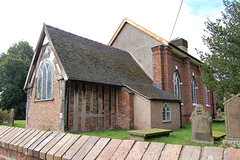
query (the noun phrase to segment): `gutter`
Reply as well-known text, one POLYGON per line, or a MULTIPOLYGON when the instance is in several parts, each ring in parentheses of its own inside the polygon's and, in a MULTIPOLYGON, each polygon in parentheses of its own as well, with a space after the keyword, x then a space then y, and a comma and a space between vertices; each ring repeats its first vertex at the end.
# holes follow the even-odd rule
POLYGON ((213 90, 212 92, 212 106, 213 110, 212 115, 212 119, 216 118, 214 116, 214 99, 213 90))
POLYGON ((180 128, 182 128, 182 115, 181 102, 179 103, 180 109, 180 128))

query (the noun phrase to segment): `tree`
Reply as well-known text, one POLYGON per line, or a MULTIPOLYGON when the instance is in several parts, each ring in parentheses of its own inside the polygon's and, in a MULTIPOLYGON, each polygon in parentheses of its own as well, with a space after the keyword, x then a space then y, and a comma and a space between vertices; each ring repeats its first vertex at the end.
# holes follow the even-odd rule
POLYGON ((17 44, 15 44, 9 48, 6 54, 4 53, 0 55, 0 92, 2 92, 1 96, 0 103, 1 108, 9 110, 14 107, 16 115, 16 119, 25 119, 26 105, 26 100, 27 96, 23 89, 25 81, 31 61, 33 54, 33 50, 29 43, 25 41, 21 41, 17 44))
POLYGON ((240 5, 239 1, 234 0, 232 1, 224 0, 223 2, 226 9, 222 13, 222 18, 215 21, 217 22, 213 22, 209 20, 205 23, 206 25, 208 36, 202 36, 204 44, 208 47, 211 53, 204 53, 200 52, 200 57, 203 62, 202 67, 202 74, 201 78, 202 82, 210 87, 210 89, 216 91, 217 95, 217 106, 223 108, 223 98, 228 97, 232 94, 236 94, 240 93, 240 5))

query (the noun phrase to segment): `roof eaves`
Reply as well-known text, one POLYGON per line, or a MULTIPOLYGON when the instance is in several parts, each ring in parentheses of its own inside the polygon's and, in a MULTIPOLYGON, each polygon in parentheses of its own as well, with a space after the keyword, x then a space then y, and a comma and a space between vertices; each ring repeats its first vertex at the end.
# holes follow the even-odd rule
POLYGON ((125 84, 124 85, 125 87, 131 90, 141 96, 147 99, 148 100, 150 100, 150 98, 144 95, 137 91, 125 84))
POLYGON ((185 55, 187 56, 185 57, 189 57, 193 63, 200 65, 202 62, 188 53, 184 51, 178 47, 171 43, 169 43, 169 47, 170 46, 177 50, 181 52, 185 55))
POLYGON ((168 41, 167 41, 160 37, 148 30, 139 25, 132 21, 126 18, 122 21, 122 22, 113 36, 108 44, 110 46, 111 46, 121 31, 124 25, 127 23, 138 29, 146 34, 159 41, 166 45, 168 45, 168 41))
POLYGON ((125 85, 116 84, 108 83, 101 82, 93 81, 79 80, 74 78, 69 77, 68 80, 69 81, 78 82, 85 83, 89 83, 102 85, 115 86, 121 87, 125 87, 125 85))
POLYGON ((193 63, 198 65, 202 63, 201 61, 196 58, 192 56, 186 52, 177 47, 171 43, 158 36, 150 31, 144 28, 132 21, 126 18, 122 21, 122 22, 113 36, 108 44, 110 46, 112 45, 117 37, 120 33, 123 28, 123 26, 127 23, 138 29, 148 35, 157 40, 161 42, 165 45, 167 45, 173 47, 177 50, 181 52, 185 55, 187 55, 184 57, 189 57, 193 63))
POLYGON ((170 99, 166 99, 162 98, 164 99, 156 98, 148 98, 151 100, 158 100, 172 102, 181 102, 180 98, 179 100, 175 99, 176 100, 170 99))
POLYGON ((148 97, 144 95, 137 91, 125 84, 124 84, 126 88, 130 89, 131 90, 137 94, 143 97, 148 100, 158 100, 172 102, 181 102, 181 99, 173 99, 159 98, 148 97))
POLYGON ((127 18, 125 18, 120 25, 117 30, 114 34, 113 36, 108 44, 110 46, 111 46, 120 32, 127 21, 127 18))
POLYGON ((45 33, 49 39, 49 43, 53 49, 53 52, 61 69, 63 73, 64 80, 68 80, 69 78, 69 77, 66 72, 63 66, 59 57, 52 41, 52 39, 49 33, 48 34, 48 30, 47 25, 44 25, 45 31, 45 33))
POLYGON ((45 24, 44 22, 42 30, 40 34, 40 35, 35 51, 30 65, 27 76, 23 89, 26 90, 27 88, 28 83, 29 83, 33 73, 35 66, 37 60, 41 49, 41 45, 43 42, 46 35, 44 29, 45 31, 45 24))

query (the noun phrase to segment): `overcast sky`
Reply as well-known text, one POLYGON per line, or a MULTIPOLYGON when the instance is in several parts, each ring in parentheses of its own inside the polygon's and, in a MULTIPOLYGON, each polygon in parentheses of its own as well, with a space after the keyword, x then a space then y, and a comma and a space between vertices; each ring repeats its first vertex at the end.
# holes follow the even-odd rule
MULTIPOLYGON (((16 43, 22 40, 29 42, 31 46, 35 49, 38 40, 44 23, 64 30, 92 40, 107 44, 110 40, 121 23, 124 18, 128 18, 136 23, 168 41, 174 24, 181 1, 182 0, 96 0, 43 0, 39 1, 35 0, 0 0, 0 53, 6 53, 8 48, 14 43, 16 43)), ((206 51, 206 48, 203 44, 201 37, 203 36, 205 27, 204 22, 209 18, 214 21, 217 18, 221 18, 221 11, 225 10, 221 0, 184 0, 180 14, 172 38, 181 37, 188 41, 189 51, 190 54, 198 58, 195 48, 206 51)))

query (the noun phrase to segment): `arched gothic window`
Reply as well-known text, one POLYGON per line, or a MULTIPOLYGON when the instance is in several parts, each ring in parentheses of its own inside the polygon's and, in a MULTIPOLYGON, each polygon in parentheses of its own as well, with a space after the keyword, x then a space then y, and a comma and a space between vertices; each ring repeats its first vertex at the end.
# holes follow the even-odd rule
POLYGON ((162 110, 162 120, 163 122, 167 122, 171 121, 171 112, 170 108, 168 104, 164 104, 162 110))
POLYGON ((180 81, 179 76, 176 70, 173 75, 173 82, 174 96, 178 97, 179 99, 181 97, 180 86, 180 81))
POLYGON ((191 81, 192 89, 192 101, 194 106, 197 105, 197 100, 196 87, 196 83, 193 77, 191 81))
POLYGON ((52 99, 53 97, 53 69, 51 63, 48 61, 43 61, 40 65, 40 66, 37 73, 37 100, 43 100, 52 99))
POLYGON ((208 91, 209 93, 207 86, 205 86, 205 91, 206 105, 208 107, 210 107, 209 102, 208 91))

